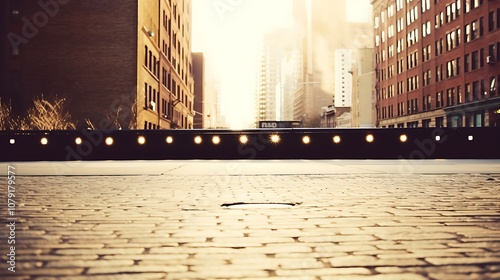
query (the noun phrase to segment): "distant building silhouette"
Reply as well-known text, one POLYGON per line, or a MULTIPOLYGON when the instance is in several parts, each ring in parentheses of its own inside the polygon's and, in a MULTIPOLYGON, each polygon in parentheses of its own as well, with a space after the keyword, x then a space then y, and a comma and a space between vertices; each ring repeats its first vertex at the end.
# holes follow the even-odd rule
POLYGON ((205 69, 205 64, 204 57, 203 53, 192 53, 193 63, 194 90, 194 129, 201 129, 206 128, 205 119, 206 112, 204 107, 205 95, 205 69))

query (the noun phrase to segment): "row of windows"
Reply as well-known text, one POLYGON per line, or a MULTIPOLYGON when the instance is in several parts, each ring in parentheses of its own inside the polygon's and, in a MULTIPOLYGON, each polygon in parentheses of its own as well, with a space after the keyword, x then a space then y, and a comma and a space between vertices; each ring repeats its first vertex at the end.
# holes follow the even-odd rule
POLYGON ((145 121, 144 124, 144 130, 154 130, 161 129, 161 127, 160 126, 150 122, 145 121))
POLYGON ((471 10, 478 7, 483 4, 483 0, 464 0, 464 5, 465 13, 467 13, 471 10))
POLYGON ((404 72, 404 59, 401 59, 397 61, 397 73, 400 74, 404 72))
POLYGON ((411 31, 407 34, 407 46, 409 47, 415 44, 419 41, 419 29, 417 28, 411 31))
MULTIPOLYGON (((187 117, 181 116, 178 118, 181 120, 179 125, 178 121, 176 124, 179 126, 176 128, 193 129, 193 124, 189 123, 187 117)), ((151 122, 145 121, 144 124, 144 130, 157 130, 161 129, 161 126, 151 122)))
POLYGON ((407 22, 407 26, 408 26, 414 22, 418 20, 419 14, 418 7, 416 6, 414 7, 408 11, 406 16, 407 22))
MULTIPOLYGON (((472 112, 465 115, 451 115, 446 118, 446 123, 448 127, 483 127, 485 120, 484 111, 475 111, 477 112, 472 112)), ((435 127, 445 127, 445 117, 435 117, 435 127)), ((421 127, 427 128, 431 126, 432 119, 422 119, 421 127)), ((412 122, 407 122, 406 127, 411 128, 415 128, 419 127, 419 121, 410 121, 412 122)), ((397 126, 397 128, 404 128, 406 123, 398 123, 397 125, 387 125, 388 128, 393 128, 397 126)), ((386 128, 384 125, 383 128, 386 128)))
MULTIPOLYGON (((175 110, 173 110, 174 104, 170 103, 165 99, 160 97, 160 92, 158 91, 152 86, 145 82, 145 94, 144 96, 146 109, 155 112, 164 119, 177 120, 181 119, 180 127, 185 128, 193 128, 187 124, 187 116, 184 116, 175 110)), ((146 122, 145 129, 160 129, 160 127, 154 124, 146 122)), ((189 105, 190 108, 193 105, 189 105)))
POLYGON ((465 102, 475 101, 483 99, 487 97, 491 97, 496 96, 500 94, 497 84, 500 78, 500 74, 498 77, 490 76, 489 83, 483 79, 478 80, 470 83, 465 84, 465 102))
POLYGON ((160 70, 159 63, 160 62, 158 59, 153 53, 152 51, 148 49, 148 46, 145 46, 144 64, 155 77, 158 78, 159 74, 159 68, 160 70))
MULTIPOLYGON (((382 108, 381 113, 381 117, 382 119, 393 118, 394 116, 394 105, 390 105, 386 107, 384 107, 382 108)), ((379 118, 380 120, 380 117, 379 118)))
POLYGON ((460 9, 461 3, 460 5, 460 0, 456 0, 456 2, 454 2, 446 6, 446 23, 448 23, 456 19, 460 16, 460 9))
MULTIPOLYGON (((483 17, 482 17, 464 26, 465 32, 464 36, 464 40, 466 43, 474 40, 484 36, 483 17)), ((446 50, 448 51, 453 49, 460 45, 461 41, 461 30, 459 27, 458 29, 449 31, 446 35, 446 50)), ((406 34, 407 43, 408 48, 418 42, 419 38, 419 29, 415 29, 406 34)), ((423 29, 423 38, 430 34, 430 22, 426 22, 428 23, 423 24, 422 31, 423 29)), ((404 50, 404 41, 400 39, 397 43, 397 52, 399 53, 404 50)), ((377 35, 375 38, 375 42, 376 46, 380 46, 380 37, 377 35)), ((442 54, 442 42, 440 45, 435 47, 439 48, 438 49, 438 54, 442 54)), ((382 43, 386 42, 385 41, 385 33, 386 32, 382 31, 382 43)), ((490 32, 494 30, 489 28, 490 32)), ((440 42, 443 40, 439 40, 436 42, 440 42)))
POLYGON ((407 88, 406 86, 407 92, 415 91, 413 90, 418 90, 419 86, 419 77, 420 76, 417 75, 407 78, 407 88))
MULTIPOLYGON (((455 0, 454 2, 450 3, 446 6, 446 24, 456 19, 460 16, 460 12, 462 5, 461 0, 455 0)), ((418 20, 419 12, 418 7, 416 6, 407 11, 406 18, 407 22, 407 26, 414 22, 418 20)), ((464 9, 466 14, 473 9, 478 7, 483 4, 483 0, 464 0, 464 9)), ((385 24, 386 16, 386 10, 382 10, 379 15, 375 16, 374 20, 374 26, 377 30, 380 26, 380 22, 385 24)), ((421 0, 421 14, 423 14, 431 9, 431 5, 430 0, 421 0)), ((436 24, 437 28, 444 24, 444 13, 439 13, 441 14, 436 15, 436 24)), ((394 9, 394 4, 391 4, 387 9, 387 17, 390 18, 395 16, 394 9)), ((396 9, 399 13, 403 8, 403 0, 396 0, 396 9)), ((435 0, 435 4, 442 1, 435 0)))
POLYGON ((464 59, 464 72, 467 72, 475 70, 484 67, 485 65, 484 49, 480 49, 480 50, 473 51, 472 53, 465 54, 464 59))
MULTIPOLYGON (((425 111, 462 104, 465 102, 469 102, 481 100, 485 98, 499 96, 500 92, 498 88, 498 81, 500 78, 500 74, 498 77, 490 76, 489 81, 482 79, 469 83, 465 83, 465 91, 463 95, 462 91, 462 87, 458 86, 449 88, 445 91, 439 91, 434 94, 434 108, 432 105, 433 96, 431 94, 427 94, 422 97, 422 110, 425 111)), ((407 101, 407 114, 411 114, 419 112, 417 99, 407 101)), ((391 106, 383 107, 382 114, 382 118, 389 118, 393 117, 391 106), (384 110, 384 108, 389 108, 389 110, 384 110)), ((398 111, 397 116, 401 116, 405 115, 405 103, 401 101, 398 105, 398 111)), ((377 100, 384 99, 388 99, 395 96, 387 95, 385 90, 382 90, 382 96, 377 96, 377 100)), ((393 88, 391 85, 388 89, 393 88)))
POLYGON ((449 78, 454 77, 460 75, 460 58, 456 58, 456 59, 449 61, 446 64, 446 78, 449 78))
MULTIPOLYGON (((398 117, 406 115, 414 114, 419 112, 418 101, 417 99, 409 99, 411 100, 407 100, 406 105, 405 102, 399 102, 398 104, 397 111, 397 115, 398 117)), ((385 118, 390 118, 394 117, 394 105, 390 105, 386 108, 388 109, 384 108, 382 110, 382 117, 385 118)))
POLYGON ((483 22, 483 17, 482 17, 478 19, 477 19, 470 23, 465 25, 465 41, 466 43, 476 39, 483 36, 484 35, 483 22))
POLYGON ((409 54, 407 57, 407 69, 411 69, 417 67, 418 65, 418 51, 414 51, 414 52, 409 54))
MULTIPOLYGON (((484 17, 480 17, 480 18, 464 25, 464 42, 467 43, 483 36, 484 36, 484 17)), ((460 28, 447 32, 446 47, 447 50, 451 50, 460 44, 462 39, 461 30, 460 28)), ((492 32, 500 28, 500 8, 495 11, 491 11, 488 15, 488 32, 492 32)), ((417 28, 406 33, 406 45, 409 47, 418 42, 419 38, 419 29, 417 28)), ((427 37, 432 33, 430 20, 422 24, 422 37, 427 37)), ((378 46, 386 42, 386 31, 382 30, 379 35, 375 35, 375 45, 378 46)), ((404 40, 398 38, 397 45, 397 52, 399 53, 403 51, 405 47, 404 44, 404 40)), ((387 38, 392 38, 394 35, 393 25, 390 25, 387 30, 387 38)), ((440 25, 439 21, 442 21, 442 17, 438 15, 436 17, 436 28, 440 25)), ((398 19, 397 30, 399 32, 403 30, 398 19)), ((440 49, 438 55, 444 50, 440 49)))
MULTIPOLYGON (((440 39, 435 41, 435 50, 436 56, 443 54, 445 50, 450 51, 460 46, 461 42, 461 29, 456 29, 446 34, 446 40, 440 39)), ((422 63, 431 59, 431 48, 429 44, 422 49, 422 63)), ((411 69, 418 65, 414 56, 414 52, 407 57, 407 69, 411 69)), ((465 36, 465 40, 472 40, 472 38, 476 39, 476 36, 482 36, 481 28, 477 33, 469 31, 469 33, 466 32, 465 36)), ((376 62, 377 64, 387 59, 386 52, 385 50, 380 51, 382 52, 376 54, 376 62)), ((397 53, 403 52, 402 51, 404 44, 403 40, 399 40, 397 43, 397 53)), ((392 45, 388 47, 389 58, 394 57, 394 46, 392 45)), ((489 56, 493 57, 497 57, 494 50, 492 51, 490 50, 489 56)), ((402 69, 398 65, 398 74, 402 72, 402 69)), ((484 61, 484 55, 482 55, 480 61, 484 61)), ((473 29, 467 29, 467 26, 465 30, 475 30, 473 29)), ((477 69, 475 66, 472 70, 477 69)), ((495 48, 493 44, 493 48, 495 48)))
POLYGON ((426 12, 428 9, 429 11, 431 7, 431 3, 430 0, 423 0, 421 1, 422 11, 421 9, 422 14, 426 12))
MULTIPOLYGON (((178 35, 176 31, 172 29, 173 21, 166 12, 164 9, 163 14, 163 26, 165 30, 170 37, 168 38, 167 43, 164 39, 162 42, 162 51, 166 56, 168 60, 173 66, 176 71, 180 76, 184 83, 188 84, 188 73, 191 73, 192 67, 188 56, 185 50, 184 46, 181 46, 181 39, 178 35), (175 56, 172 50, 172 46, 176 49, 175 56)), ((182 38, 186 38, 188 50, 190 45, 189 36, 186 37, 186 29, 189 34, 189 23, 181 23, 181 15, 177 13, 177 5, 173 5, 173 18, 177 23, 177 27, 179 31, 182 35, 182 38)), ((184 11, 186 9, 185 4, 183 7, 184 11)))
POLYGON ((450 50, 454 49, 460 45, 461 41, 461 31, 459 27, 457 30, 453 30, 450 32, 446 34, 446 51, 450 51, 450 50))
MULTIPOLYGON (((482 79, 465 85, 465 97, 462 98, 461 88, 459 85, 456 89, 456 99, 459 105, 464 100, 467 102, 479 100, 486 96, 493 96, 500 94, 497 90, 497 82, 500 77, 491 76, 489 82, 482 79)), ((443 93, 441 92, 436 93, 436 108, 455 105, 454 94, 455 89, 447 89, 447 95, 448 99, 446 105, 443 101, 443 93)), ((377 90, 377 101, 393 98, 395 96, 394 85, 390 85, 386 88, 382 88, 380 96, 377 90)), ((458 64, 460 60, 458 59, 447 62, 447 76, 453 77, 460 72, 458 64)), ((418 89, 418 85, 419 81, 418 76, 414 76, 407 79, 406 92, 418 89)), ((431 76, 431 70, 423 71, 423 85, 426 86, 430 84, 431 76)), ((400 95, 404 93, 404 85, 402 81, 397 83, 397 94, 400 95)), ((436 69, 436 79, 440 79, 442 76, 442 66, 438 66, 436 69)), ((424 97, 428 102, 424 102, 423 110, 430 109, 430 105, 429 96, 424 97)))
MULTIPOLYGON (((169 91, 189 108, 192 106, 187 106, 192 103, 188 98, 187 94, 185 94, 184 90, 181 90, 180 85, 179 86, 174 78, 173 80, 171 73, 164 67, 162 67, 161 76, 161 82, 164 87, 169 90, 169 91)), ((151 51, 149 51, 147 46, 145 46, 145 62, 144 60, 145 65, 151 72, 156 78, 160 79, 160 61, 153 55, 151 51)))
POLYGON ((407 100, 407 114, 412 114, 417 113, 419 112, 418 105, 418 99, 409 99, 411 100, 407 100))
POLYGON ((160 91, 155 88, 154 86, 150 85, 147 83, 145 83, 145 92, 144 96, 145 100, 145 109, 153 111, 158 112, 158 109, 157 109, 160 98, 160 91))
POLYGON ((431 25, 430 21, 428 21, 422 25, 422 35, 425 39, 426 36, 431 34, 431 25))
MULTIPOLYGON (((488 56, 485 55, 485 49, 483 48, 464 55, 464 63, 463 68, 465 73, 482 68, 488 63, 494 63, 498 51, 497 44, 489 44, 488 52, 488 56)), ((435 82, 439 82, 447 78, 451 78, 461 74, 461 58, 457 58, 446 62, 444 70, 442 65, 438 65, 436 68, 435 82)), ((394 69, 394 65, 390 65, 385 69, 380 69, 380 72, 377 72, 377 79, 381 81, 395 77, 394 69)), ((415 51, 407 56, 406 63, 406 69, 411 69, 418 66, 418 51, 415 51)), ((423 72, 423 85, 425 86, 430 85, 431 75, 430 69, 423 72)), ((404 59, 397 60, 397 74, 401 74, 404 70, 404 59)), ((423 50, 422 60, 430 59, 430 46, 426 46, 423 50)))

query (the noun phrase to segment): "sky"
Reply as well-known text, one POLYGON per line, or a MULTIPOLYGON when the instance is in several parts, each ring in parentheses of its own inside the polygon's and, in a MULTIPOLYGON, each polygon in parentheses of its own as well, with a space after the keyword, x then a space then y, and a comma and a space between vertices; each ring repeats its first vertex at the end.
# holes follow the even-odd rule
MULTIPOLYGON (((193 43, 192 52, 203 52, 205 57, 205 75, 206 83, 215 81, 219 84, 221 97, 221 110, 231 128, 248 128, 252 126, 254 119, 254 110, 256 69, 259 56, 261 38, 266 33, 277 27, 292 27, 292 0, 193 0, 193 43)), ((360 21, 371 18, 369 0, 348 0, 348 15, 351 21, 360 21)))

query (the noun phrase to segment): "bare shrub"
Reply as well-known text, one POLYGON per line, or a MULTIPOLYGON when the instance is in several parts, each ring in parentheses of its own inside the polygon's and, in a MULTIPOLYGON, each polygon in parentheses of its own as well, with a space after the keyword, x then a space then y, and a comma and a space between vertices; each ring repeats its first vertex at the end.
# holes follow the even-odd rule
MULTIPOLYGON (((116 108, 112 108, 111 112, 105 113, 103 120, 106 120, 101 123, 106 123, 106 129, 125 130, 130 130, 137 129, 136 116, 137 106, 137 102, 135 99, 134 102, 121 102, 116 108)), ((97 125, 90 119, 85 119, 85 123, 89 129, 94 130, 99 128, 103 129, 97 125)))
POLYGON ((3 103, 0 97, 0 130, 6 130, 10 129, 10 123, 12 111, 10 102, 8 103, 3 103))
POLYGON ((28 111, 27 118, 32 128, 36 130, 64 130, 75 129, 76 127, 72 121, 70 114, 66 110, 65 106, 66 102, 66 98, 59 98, 55 96, 46 99, 43 95, 34 97, 33 106, 28 111))

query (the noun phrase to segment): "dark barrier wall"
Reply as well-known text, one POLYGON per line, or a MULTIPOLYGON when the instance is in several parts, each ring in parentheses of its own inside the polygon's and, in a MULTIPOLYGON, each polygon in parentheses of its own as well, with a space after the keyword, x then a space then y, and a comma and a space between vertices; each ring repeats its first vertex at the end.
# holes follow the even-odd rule
POLYGON ((187 159, 500 159, 500 128, 424 128, 402 129, 308 129, 210 130, 161 130, 133 131, 44 131, 26 132, 20 131, 0 132, 0 161, 6 162, 19 161, 111 160, 164 160, 187 159))

